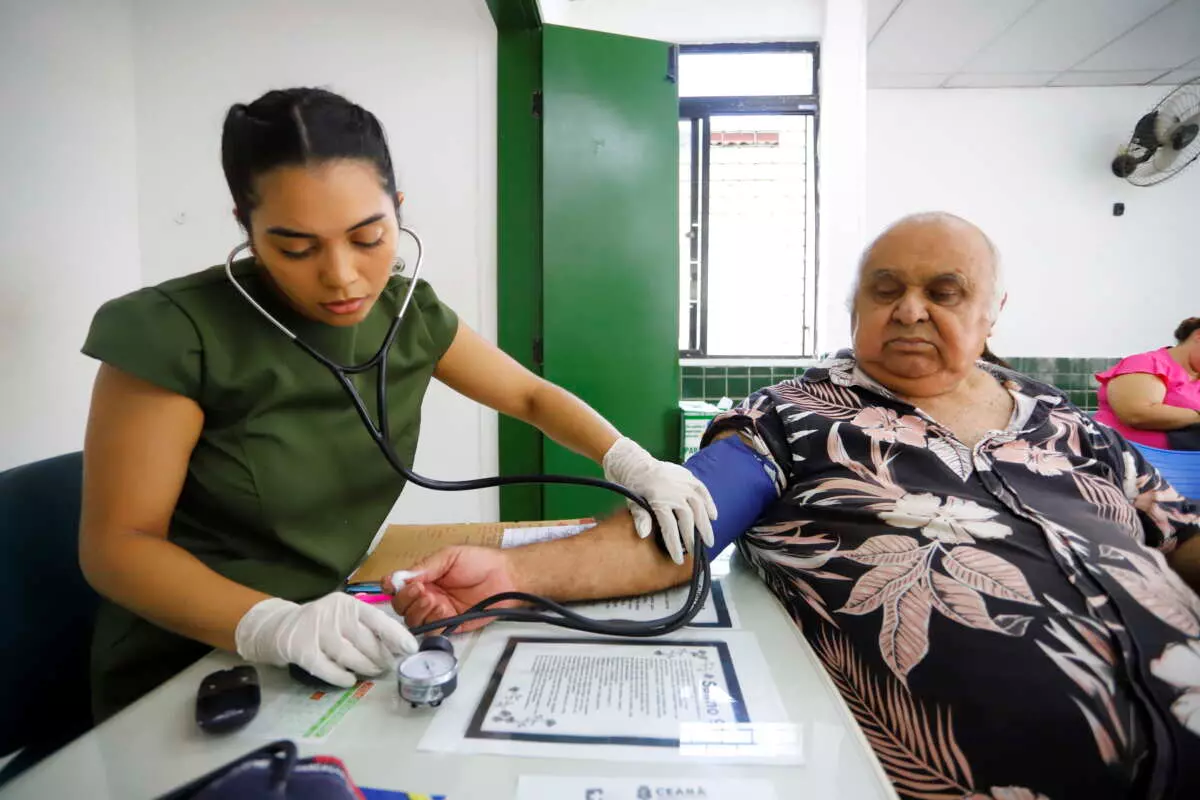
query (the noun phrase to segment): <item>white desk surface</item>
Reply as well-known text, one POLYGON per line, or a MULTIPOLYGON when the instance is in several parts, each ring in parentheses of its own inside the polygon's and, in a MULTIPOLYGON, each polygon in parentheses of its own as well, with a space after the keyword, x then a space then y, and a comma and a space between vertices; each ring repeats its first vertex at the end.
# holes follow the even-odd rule
MULTIPOLYGON (((417 747, 432 711, 400 709, 390 675, 355 709, 323 743, 301 746, 302 755, 328 754, 342 758, 358 785, 411 792, 446 794, 450 800, 514 797, 519 775, 548 775, 722 778, 755 777, 773 781, 779 800, 895 800, 895 793, 824 670, 779 603, 739 558, 722 581, 744 629, 755 632, 791 721, 801 727, 805 763, 801 766, 721 766, 698 761, 693 765, 446 754, 418 752, 417 747)), ((201 733, 193 723, 195 692, 203 675, 239 663, 235 656, 214 652, 102 725, 11 782, 0 793, 5 800, 86 797, 96 800, 137 800, 158 796, 267 742, 254 723, 236 734, 214 738, 201 733)), ((265 702, 290 680, 282 669, 259 668, 265 702)))

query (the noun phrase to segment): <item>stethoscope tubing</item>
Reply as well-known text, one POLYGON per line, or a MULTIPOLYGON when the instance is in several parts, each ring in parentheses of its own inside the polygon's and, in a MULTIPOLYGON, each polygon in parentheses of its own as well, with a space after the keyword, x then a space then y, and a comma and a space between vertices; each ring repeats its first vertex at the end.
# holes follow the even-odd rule
MULTIPOLYGON (((225 265, 227 279, 256 311, 309 356, 326 368, 339 383, 370 436, 390 466, 408 482, 429 490, 452 492, 518 485, 574 485, 603 489, 619 494, 646 510, 654 521, 654 511, 646 499, 616 483, 590 477, 541 474, 502 476, 456 481, 437 480, 419 475, 402 462, 392 445, 387 410, 387 357, 413 296, 423 264, 424 248, 420 237, 410 228, 401 226, 400 231, 408 235, 416 244, 417 256, 407 292, 376 353, 361 364, 346 366, 333 361, 305 342, 259 303, 234 277, 232 266, 237 255, 251 246, 249 241, 241 243, 229 253, 225 265), (367 372, 373 369, 379 372, 376 389, 376 422, 349 376, 367 372)), ((707 555, 697 529, 694 533, 692 571, 687 598, 677 611, 656 620, 593 620, 547 598, 522 592, 507 592, 489 597, 460 614, 411 628, 414 635, 436 630, 451 632, 458 626, 480 619, 500 619, 516 622, 539 622, 583 632, 629 637, 654 637, 672 632, 686 625, 699 613, 710 591, 711 575, 707 555), (491 608, 496 604, 510 601, 532 605, 550 613, 536 613, 520 607, 491 608)))

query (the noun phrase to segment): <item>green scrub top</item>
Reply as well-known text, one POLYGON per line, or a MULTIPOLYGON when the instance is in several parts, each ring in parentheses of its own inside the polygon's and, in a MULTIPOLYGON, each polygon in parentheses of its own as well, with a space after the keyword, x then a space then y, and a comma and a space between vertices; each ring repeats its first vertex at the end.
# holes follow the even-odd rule
MULTIPOLYGON (((205 419, 169 529, 168 538, 225 577, 268 594, 303 603, 336 589, 361 560, 404 484, 377 449, 336 379, 266 320, 228 282, 220 266, 113 299, 96 313, 82 352, 134 376, 198 402, 205 419)), ((99 612, 92 649, 93 708, 98 721, 108 717, 205 654, 210 647, 169 632, 108 601, 99 612)), ((387 359, 391 439, 400 458, 411 466, 417 446, 421 404, 436 365, 455 337, 459 320, 420 280, 387 359)), ((234 276, 260 304, 307 343, 337 363, 359 364, 375 354, 411 283, 395 277, 366 318, 358 326, 339 328, 312 321, 290 308, 251 259, 235 263, 234 276)), ((376 373, 353 377, 373 414, 376 373)))

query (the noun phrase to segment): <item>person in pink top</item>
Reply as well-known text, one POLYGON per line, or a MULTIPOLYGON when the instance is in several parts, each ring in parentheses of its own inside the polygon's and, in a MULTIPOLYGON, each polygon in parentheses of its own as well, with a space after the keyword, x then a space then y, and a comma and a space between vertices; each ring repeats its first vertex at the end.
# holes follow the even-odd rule
MULTIPOLYGON (((1099 383, 1097 421, 1114 428, 1130 441, 1154 447, 1172 449, 1200 449, 1200 446, 1181 445, 1177 438, 1178 433, 1200 423, 1200 317, 1191 317, 1182 321, 1175 331, 1176 345, 1126 357, 1115 366, 1095 375, 1099 383)), ((1191 436, 1192 441, 1200 441, 1200 436, 1191 436)))

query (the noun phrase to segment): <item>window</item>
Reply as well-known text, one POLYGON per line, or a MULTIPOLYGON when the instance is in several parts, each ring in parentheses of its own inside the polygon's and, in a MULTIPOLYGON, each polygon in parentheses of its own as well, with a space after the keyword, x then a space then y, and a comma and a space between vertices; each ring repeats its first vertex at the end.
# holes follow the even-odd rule
POLYGON ((680 94, 680 218, 682 226, 679 348, 683 357, 791 357, 812 355, 815 351, 816 265, 816 95, 817 45, 804 43, 681 46, 678 70, 680 94))

